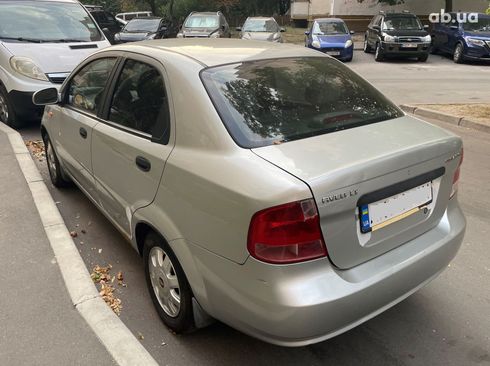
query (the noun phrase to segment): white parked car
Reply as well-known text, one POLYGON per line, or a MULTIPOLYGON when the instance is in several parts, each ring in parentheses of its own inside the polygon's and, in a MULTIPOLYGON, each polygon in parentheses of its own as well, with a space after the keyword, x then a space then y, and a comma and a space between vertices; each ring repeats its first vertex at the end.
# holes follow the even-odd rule
POLYGON ((60 86, 73 69, 85 58, 95 51, 108 47, 110 44, 101 30, 87 11, 77 0, 60 0, 56 1, 32 0, 19 1, 7 0, 0 0, 0 121, 14 127, 21 127, 24 121, 34 119, 40 119, 43 111, 43 107, 35 106, 32 102, 32 96, 35 91, 51 86, 60 86))

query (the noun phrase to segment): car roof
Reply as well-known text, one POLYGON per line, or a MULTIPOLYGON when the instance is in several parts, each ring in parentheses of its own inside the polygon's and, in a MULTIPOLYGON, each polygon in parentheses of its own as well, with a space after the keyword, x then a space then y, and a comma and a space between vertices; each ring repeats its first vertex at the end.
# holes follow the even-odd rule
POLYGON ((276 44, 269 42, 247 40, 227 39, 170 39, 146 41, 114 46, 107 50, 113 50, 126 51, 140 53, 144 52, 141 47, 148 48, 148 50, 154 57, 158 57, 158 51, 174 52, 187 57, 191 60, 204 66, 213 66, 257 60, 278 58, 297 57, 327 57, 322 54, 304 47, 300 47, 296 45, 276 44))
POLYGON ((255 16, 251 17, 246 18, 248 19, 261 19, 259 20, 274 19, 275 21, 275 18, 271 17, 255 16))
MULTIPOLYGON (((54 2, 71 3, 79 3, 79 1, 77 0, 36 0, 34 1, 41 2, 54 2)), ((13 1, 11 0, 0 0, 0 2, 3 1, 13 1)))
POLYGON ((394 17, 418 17, 414 14, 410 13, 388 13, 384 14, 381 14, 387 18, 394 17))
POLYGON ((315 19, 315 21, 328 22, 340 22, 344 23, 344 20, 339 18, 319 18, 315 19))
POLYGON ((189 15, 189 16, 200 15, 213 15, 217 16, 221 14, 218 12, 194 12, 189 15))

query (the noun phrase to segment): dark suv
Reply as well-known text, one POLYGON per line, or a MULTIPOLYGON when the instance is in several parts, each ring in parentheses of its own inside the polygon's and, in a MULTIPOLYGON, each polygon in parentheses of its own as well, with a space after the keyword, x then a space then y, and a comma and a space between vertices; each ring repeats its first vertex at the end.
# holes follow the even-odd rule
POLYGON ((431 42, 431 37, 427 31, 428 27, 423 25, 417 16, 408 12, 398 13, 381 13, 374 17, 369 25, 365 36, 364 47, 364 52, 369 53, 373 50, 375 51, 375 61, 383 61, 386 56, 409 57, 416 57, 419 61, 424 62, 428 59, 431 42))
POLYGON ((121 28, 120 24, 119 24, 114 16, 110 13, 104 10, 101 6, 91 5, 85 5, 85 7, 90 13, 99 26, 101 28, 111 44, 115 44, 114 35, 119 32, 120 32, 121 28))

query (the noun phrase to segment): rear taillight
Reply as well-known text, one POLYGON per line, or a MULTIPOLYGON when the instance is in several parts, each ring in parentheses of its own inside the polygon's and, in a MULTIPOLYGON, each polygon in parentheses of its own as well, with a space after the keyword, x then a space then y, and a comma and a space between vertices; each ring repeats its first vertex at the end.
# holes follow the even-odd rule
POLYGON ((462 148, 461 153, 460 160, 457 168, 454 174, 453 179, 452 189, 450 197, 451 198, 455 195, 458 189, 459 179, 460 178, 461 166, 463 162, 464 156, 464 151, 462 148))
POLYGON ((252 217, 249 229, 248 238, 248 250, 253 257, 264 262, 279 264, 293 263, 305 261, 326 256, 327 250, 322 236, 317 208, 313 199, 303 200, 269 208, 258 212, 252 217))

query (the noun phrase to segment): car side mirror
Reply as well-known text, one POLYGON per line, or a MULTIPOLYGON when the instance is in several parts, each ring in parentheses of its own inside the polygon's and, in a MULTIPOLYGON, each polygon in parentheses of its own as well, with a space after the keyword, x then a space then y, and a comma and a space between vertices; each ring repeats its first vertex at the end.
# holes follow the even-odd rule
POLYGON ((280 30, 280 32, 286 32, 286 29, 281 27, 280 30))
POLYGON ((352 35, 356 34, 355 33, 355 31, 351 30, 350 33, 352 35))
POLYGON ((54 87, 50 87, 50 88, 43 89, 38 91, 33 94, 32 100, 35 105, 41 106, 57 104, 60 100, 58 89, 54 87))
POLYGON ((374 25, 372 28, 375 30, 376 30, 380 31, 381 29, 382 28, 378 25, 374 25))
POLYGON ((241 32, 242 31, 242 27, 236 27, 236 31, 241 32))
POLYGON ((310 31, 305 31, 304 34, 308 36, 309 34, 310 36, 310 31))

